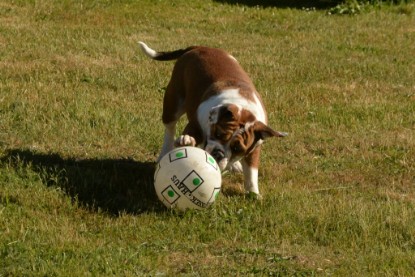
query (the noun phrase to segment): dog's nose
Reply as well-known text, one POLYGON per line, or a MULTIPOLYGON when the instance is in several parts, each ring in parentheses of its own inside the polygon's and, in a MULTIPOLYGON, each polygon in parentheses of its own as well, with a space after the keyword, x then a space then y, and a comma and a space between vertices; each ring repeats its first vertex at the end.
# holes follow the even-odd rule
POLYGON ((212 156, 217 162, 223 159, 224 157, 224 152, 222 150, 218 149, 214 149, 211 154, 212 156))

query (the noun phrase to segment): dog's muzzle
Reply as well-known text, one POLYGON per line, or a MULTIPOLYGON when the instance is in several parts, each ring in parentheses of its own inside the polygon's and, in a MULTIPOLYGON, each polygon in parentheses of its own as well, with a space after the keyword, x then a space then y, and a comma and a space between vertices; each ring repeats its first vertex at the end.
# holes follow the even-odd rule
POLYGON ((215 149, 210 153, 215 160, 219 163, 225 156, 225 153, 221 150, 219 149, 215 149))

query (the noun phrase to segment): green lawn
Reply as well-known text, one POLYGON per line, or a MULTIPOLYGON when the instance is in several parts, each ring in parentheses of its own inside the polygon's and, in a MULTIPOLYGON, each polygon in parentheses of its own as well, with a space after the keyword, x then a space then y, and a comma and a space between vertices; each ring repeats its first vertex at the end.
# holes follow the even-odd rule
POLYGON ((354 276, 415 276, 415 4, 375 7, 355 16, 329 15, 327 10, 238 4, 234 1, 94 0, 75 1, 31 0, 0 1, 0 276, 311 276, 315 275, 354 276), (173 66, 172 62, 156 62, 142 55, 137 44, 140 39, 156 50, 172 50, 193 45, 205 45, 223 48, 236 57, 252 78, 267 107, 270 125, 277 130, 289 132, 289 137, 267 141, 263 148, 259 179, 263 201, 246 200, 242 192, 242 175, 224 175, 223 190, 215 205, 205 211, 178 213, 165 209, 155 195, 153 185, 154 162, 162 145, 163 127, 161 121, 162 98, 173 66))

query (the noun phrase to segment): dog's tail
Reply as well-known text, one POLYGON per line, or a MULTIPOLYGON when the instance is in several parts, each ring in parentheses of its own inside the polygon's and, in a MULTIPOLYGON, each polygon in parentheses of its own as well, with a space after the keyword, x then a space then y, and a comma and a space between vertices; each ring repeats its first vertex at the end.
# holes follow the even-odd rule
POLYGON ((185 49, 181 49, 173 51, 167 52, 158 52, 154 50, 149 47, 143 42, 140 41, 139 44, 143 52, 149 57, 155 60, 162 61, 166 61, 173 60, 177 59, 187 52, 192 50, 196 48, 195 46, 192 46, 185 49))

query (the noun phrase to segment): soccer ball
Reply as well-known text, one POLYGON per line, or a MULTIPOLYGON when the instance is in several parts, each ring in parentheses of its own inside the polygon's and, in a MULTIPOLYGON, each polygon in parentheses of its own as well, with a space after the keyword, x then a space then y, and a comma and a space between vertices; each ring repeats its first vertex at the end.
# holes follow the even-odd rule
POLYGON ((157 196, 163 203, 166 207, 177 209, 183 211, 187 209, 203 209, 208 207, 216 200, 221 188, 221 173, 218 165, 213 157, 208 153, 200 148, 192 147, 181 147, 173 150, 164 156, 157 165, 154 177, 154 183, 157 196))

